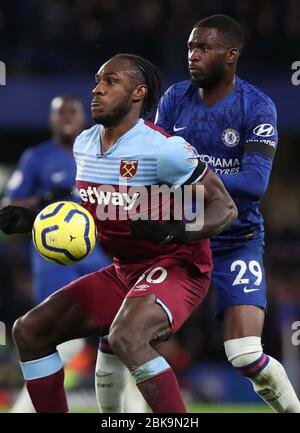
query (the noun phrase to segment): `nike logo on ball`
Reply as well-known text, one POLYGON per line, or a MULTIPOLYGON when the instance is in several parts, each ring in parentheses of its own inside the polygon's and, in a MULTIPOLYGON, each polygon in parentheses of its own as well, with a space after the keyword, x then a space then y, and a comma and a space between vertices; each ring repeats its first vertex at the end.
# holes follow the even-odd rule
POLYGON ((185 129, 187 127, 178 127, 174 126, 173 129, 174 133, 175 132, 185 129))
POLYGON ((244 293, 248 293, 260 290, 259 288, 257 289, 247 289, 247 287, 244 287, 243 290, 244 293))

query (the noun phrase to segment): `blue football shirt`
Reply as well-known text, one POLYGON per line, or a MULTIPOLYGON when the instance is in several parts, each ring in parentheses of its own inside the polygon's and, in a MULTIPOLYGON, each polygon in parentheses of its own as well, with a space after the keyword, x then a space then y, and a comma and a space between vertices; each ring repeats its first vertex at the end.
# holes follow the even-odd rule
MULTIPOLYGON (((76 192, 75 185, 76 167, 72 152, 70 152, 54 143, 51 139, 34 147, 28 148, 23 154, 14 173, 8 183, 5 196, 13 200, 30 198, 31 197, 38 197, 41 201, 47 193, 59 190, 68 190, 76 192)), ((71 200, 79 201, 77 193, 71 200)), ((60 199, 66 199, 65 196, 60 199)))
POLYGON ((278 139, 276 126, 277 118, 276 110, 272 100, 256 87, 236 76, 236 84, 233 92, 211 107, 206 107, 201 98, 199 89, 189 81, 180 82, 170 87, 160 101, 155 123, 171 134, 181 136, 197 149, 201 160, 209 165, 222 179, 225 185, 236 204, 239 214, 237 222, 219 235, 212 239, 212 246, 228 244, 238 241, 242 242, 247 239, 256 239, 259 243, 263 243, 264 230, 263 225, 263 218, 259 209, 259 201, 267 187, 278 139))

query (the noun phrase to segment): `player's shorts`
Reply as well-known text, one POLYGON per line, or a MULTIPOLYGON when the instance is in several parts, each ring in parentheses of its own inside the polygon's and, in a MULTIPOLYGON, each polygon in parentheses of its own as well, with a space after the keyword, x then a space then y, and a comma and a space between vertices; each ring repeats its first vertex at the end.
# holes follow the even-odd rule
POLYGON ((32 267, 34 300, 36 304, 40 303, 57 290, 82 276, 95 271, 112 263, 112 259, 97 245, 91 254, 81 261, 72 265, 64 266, 59 265, 46 261, 33 247, 32 252, 32 267))
POLYGON ((65 288, 104 331, 109 328, 122 303, 125 298, 147 296, 153 293, 156 297, 156 301, 164 310, 168 317, 173 333, 177 331, 196 307, 200 305, 206 295, 210 285, 210 273, 202 274, 195 265, 172 258, 165 258, 153 262, 125 265, 119 267, 112 265, 81 278, 69 284, 65 288))
POLYGON ((213 248, 213 260, 214 268, 212 274, 212 283, 214 288, 216 308, 216 314, 218 318, 222 318, 224 310, 228 307, 235 305, 254 305, 266 309, 266 284, 264 267, 263 262, 263 246, 258 245, 253 242, 249 241, 235 246, 213 248))

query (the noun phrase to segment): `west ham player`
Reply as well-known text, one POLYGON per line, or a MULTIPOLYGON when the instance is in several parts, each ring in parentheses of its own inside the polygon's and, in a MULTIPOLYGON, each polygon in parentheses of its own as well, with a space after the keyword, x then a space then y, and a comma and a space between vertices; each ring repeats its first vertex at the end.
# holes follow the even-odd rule
MULTIPOLYGON (((78 194, 71 194, 75 187, 76 167, 72 151, 74 141, 77 135, 83 130, 85 123, 85 115, 81 101, 71 96, 57 96, 51 101, 50 112, 51 138, 45 142, 33 147, 28 148, 23 154, 17 167, 8 183, 5 195, 4 202, 13 205, 35 208, 41 208, 54 201, 61 200, 79 200, 78 194)), ((48 262, 41 257, 32 245, 31 258, 34 302, 37 305, 58 289, 79 277, 94 271, 111 263, 111 259, 98 245, 91 255, 81 262, 72 266, 64 267, 48 262)), ((59 346, 59 352, 65 364, 81 350, 85 340, 79 339, 59 346)), ((27 392, 25 387, 10 412, 35 412, 27 392)))
POLYGON ((212 278, 215 289, 217 315, 224 319, 224 344, 227 358, 238 371, 251 380, 255 390, 276 412, 300 412, 300 405, 283 367, 278 361, 263 353, 261 339, 266 307, 266 287, 263 263, 264 236, 263 219, 259 209, 259 201, 267 188, 277 143, 276 110, 272 101, 258 88, 239 78, 236 74, 236 66, 244 44, 243 30, 237 22, 225 15, 215 15, 201 20, 194 27, 188 39, 188 63, 191 80, 180 82, 170 87, 160 101, 156 123, 170 133, 176 134, 186 139, 198 150, 201 160, 211 166, 218 175, 233 198, 238 209, 239 216, 235 224, 211 240, 214 267, 212 278))
MULTIPOLYGON (((63 384, 63 366, 55 347, 64 341, 84 336, 109 334, 109 341, 114 351, 130 370, 147 402, 154 412, 184 412, 185 408, 179 392, 177 380, 170 366, 155 350, 156 342, 166 339, 180 327, 197 305, 201 303, 209 287, 212 264, 208 238, 222 231, 236 220, 237 212, 233 202, 219 178, 200 160, 195 150, 180 137, 169 137, 140 118, 154 109, 161 94, 162 87, 158 70, 145 59, 133 55, 123 54, 115 56, 101 67, 96 76, 96 86, 93 91, 92 114, 97 125, 83 132, 75 141, 74 150, 77 167, 77 186, 84 204, 94 216, 100 239, 114 256, 114 264, 75 281, 54 294, 15 323, 13 334, 20 356, 22 369, 33 404, 38 412, 64 412, 68 410, 63 384), (190 231, 186 231, 183 221, 134 221, 97 218, 106 209, 103 204, 104 195, 106 206, 113 209, 129 198, 129 189, 124 193, 124 187, 161 185, 191 185, 194 193, 199 186, 204 187, 204 224, 201 230, 190 231), (103 194, 103 187, 112 195, 103 194)), ((33 216, 26 209, 16 208, 14 222, 0 217, 0 227, 9 232, 29 230, 33 216)))

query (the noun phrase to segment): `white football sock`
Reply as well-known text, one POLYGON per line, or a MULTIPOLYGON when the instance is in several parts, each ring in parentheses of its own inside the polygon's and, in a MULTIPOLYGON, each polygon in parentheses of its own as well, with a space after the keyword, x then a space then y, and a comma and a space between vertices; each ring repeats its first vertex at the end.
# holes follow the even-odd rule
POLYGON ((227 340, 224 344, 227 357, 234 367, 239 370, 246 377, 252 382, 255 391, 275 412, 284 413, 300 413, 300 403, 283 367, 278 361, 270 356, 263 354, 261 343, 261 338, 256 336, 250 336, 237 339, 227 340), (256 375, 255 370, 258 372, 256 375))
POLYGON ((74 340, 68 341, 57 346, 57 349, 59 353, 61 359, 64 365, 68 364, 69 361, 82 350, 85 345, 85 340, 83 339, 76 339, 74 340))
POLYGON ((270 405, 275 412, 284 413, 300 413, 300 403, 283 367, 277 360, 269 356, 269 364, 254 378, 250 379, 257 394, 269 405, 270 405))
POLYGON ((98 351, 95 375, 95 382, 96 398, 100 412, 105 413, 123 413, 124 411, 125 391, 128 379, 130 375, 126 366, 121 362, 117 356, 111 353, 105 353, 99 350, 98 351))
POLYGON ((20 392, 17 398, 9 412, 12 413, 36 413, 36 411, 32 403, 28 392, 26 386, 24 386, 22 390, 20 392))

